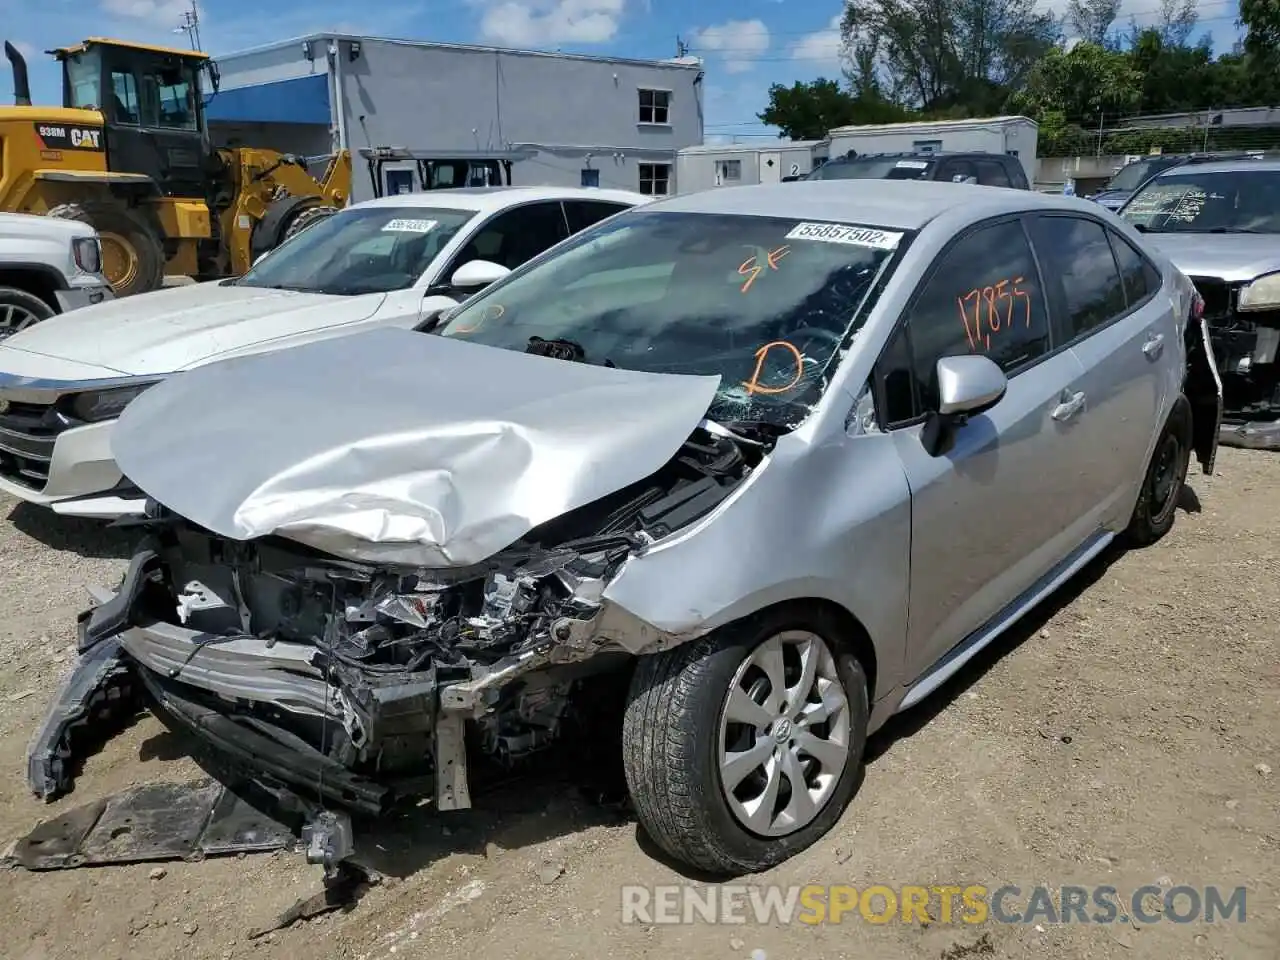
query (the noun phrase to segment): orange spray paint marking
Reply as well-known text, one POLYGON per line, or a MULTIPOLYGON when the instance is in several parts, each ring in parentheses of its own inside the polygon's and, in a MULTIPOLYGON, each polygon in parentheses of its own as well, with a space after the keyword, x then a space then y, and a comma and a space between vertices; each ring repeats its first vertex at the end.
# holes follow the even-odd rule
POLYGON ((771 395, 784 393, 793 389, 803 377, 803 355, 794 345, 786 341, 774 341, 764 345, 755 352, 756 366, 750 379, 742 384, 749 393, 771 395), (781 387, 771 387, 761 386, 759 381, 766 358, 771 350, 779 347, 789 350, 794 357, 795 371, 792 381, 781 387))
POLYGON ((505 307, 499 303, 488 307, 481 311, 479 316, 479 320, 470 326, 460 326, 455 328, 455 332, 466 335, 475 332, 485 325, 486 322, 491 319, 499 319, 505 312, 505 307))
MULTIPOLYGON (((759 255, 753 255, 740 266, 737 272, 747 278, 741 288, 740 292, 744 293, 749 290, 759 275, 766 269, 758 263, 759 255)), ((769 269, 777 270, 779 261, 789 253, 789 246, 785 245, 774 249, 766 255, 766 264, 769 269)))

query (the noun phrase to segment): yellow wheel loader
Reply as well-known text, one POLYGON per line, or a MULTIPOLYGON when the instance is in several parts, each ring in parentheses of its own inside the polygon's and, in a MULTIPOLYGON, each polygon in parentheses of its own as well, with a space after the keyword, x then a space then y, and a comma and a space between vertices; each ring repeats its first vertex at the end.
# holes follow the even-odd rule
POLYGON ((3 48, 12 66, 16 106, 0 106, 0 211, 34 213, 81 220, 97 228, 101 239, 104 273, 119 297, 158 288, 166 274, 202 280, 239 275, 258 257, 312 222, 346 205, 351 190, 351 158, 345 149, 332 156, 321 179, 313 178, 302 159, 263 148, 213 148, 207 127, 202 89, 205 74, 216 96, 219 80, 216 66, 205 53, 94 37, 77 45, 50 51, 63 65, 63 107, 32 106, 25 60, 8 41, 3 48))

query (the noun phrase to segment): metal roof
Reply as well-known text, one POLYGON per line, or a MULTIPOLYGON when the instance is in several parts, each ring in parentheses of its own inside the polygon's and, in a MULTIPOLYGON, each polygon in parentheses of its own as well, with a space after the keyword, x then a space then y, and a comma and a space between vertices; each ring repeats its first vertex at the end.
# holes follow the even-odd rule
POLYGON ((647 60, 549 51, 527 50, 494 46, 357 35, 342 33, 313 33, 254 47, 229 52, 218 56, 219 62, 241 56, 266 52, 315 42, 344 41, 359 43, 381 43, 415 47, 538 57, 653 67, 661 67, 684 70, 701 71, 704 65, 701 59, 691 57, 647 60))
POLYGON ((205 60, 209 59, 209 55, 200 51, 101 37, 89 37, 80 43, 72 46, 57 48, 49 52, 61 58, 85 52, 90 46, 101 45, 120 47, 140 50, 192 59, 205 60))
POLYGON ((483 187, 439 189, 403 194, 394 194, 353 204, 346 209, 374 206, 409 207, 472 210, 480 212, 491 212, 510 205, 541 200, 597 200, 635 205, 649 202, 655 198, 632 191, 593 187, 521 186, 483 187))
POLYGON ((892 123, 886 124, 851 125, 834 128, 829 132, 829 136, 861 134, 903 133, 913 130, 925 130, 940 131, 949 129, 958 130, 1017 124, 1028 124, 1039 127, 1035 120, 1022 116, 996 116, 996 117, 892 123))

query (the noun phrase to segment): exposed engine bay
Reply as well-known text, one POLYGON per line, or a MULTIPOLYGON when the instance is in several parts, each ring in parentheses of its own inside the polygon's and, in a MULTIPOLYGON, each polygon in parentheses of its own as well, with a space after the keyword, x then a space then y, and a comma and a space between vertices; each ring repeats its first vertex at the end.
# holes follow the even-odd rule
POLYGON ((1219 278, 1192 276, 1192 280, 1205 303, 1205 313, 1223 387, 1224 419, 1222 427, 1222 443, 1241 446, 1280 448, 1280 311, 1268 310, 1242 312, 1237 309, 1240 291, 1247 283, 1228 283, 1219 278))
POLYGON ((610 607, 601 594, 628 561, 654 541, 709 514, 757 465, 768 447, 705 422, 658 473, 542 525, 481 564, 432 571, 342 560, 279 537, 240 542, 216 535, 153 505, 141 525, 148 534, 118 592, 82 616, 80 688, 59 699, 28 754, 31 789, 47 798, 70 789, 71 734, 102 712, 104 685, 142 687, 163 720, 191 731, 234 764, 321 801, 376 814, 398 796, 432 794, 440 810, 468 807, 467 751, 507 766, 550 745, 590 704, 594 681, 625 666, 643 644, 627 642, 622 613, 608 629, 610 607))

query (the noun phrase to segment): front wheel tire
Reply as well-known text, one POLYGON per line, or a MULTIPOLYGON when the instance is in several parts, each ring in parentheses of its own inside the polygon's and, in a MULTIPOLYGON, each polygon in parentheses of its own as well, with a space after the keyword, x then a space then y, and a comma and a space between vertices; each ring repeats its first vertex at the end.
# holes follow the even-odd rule
POLYGON ((778 610, 729 625, 697 641, 640 659, 633 679, 623 727, 624 766, 634 805, 644 830, 667 855, 706 874, 732 876, 769 869, 815 843, 838 821, 857 787, 869 718, 868 684, 862 666, 841 641, 838 625, 825 616, 778 610))

